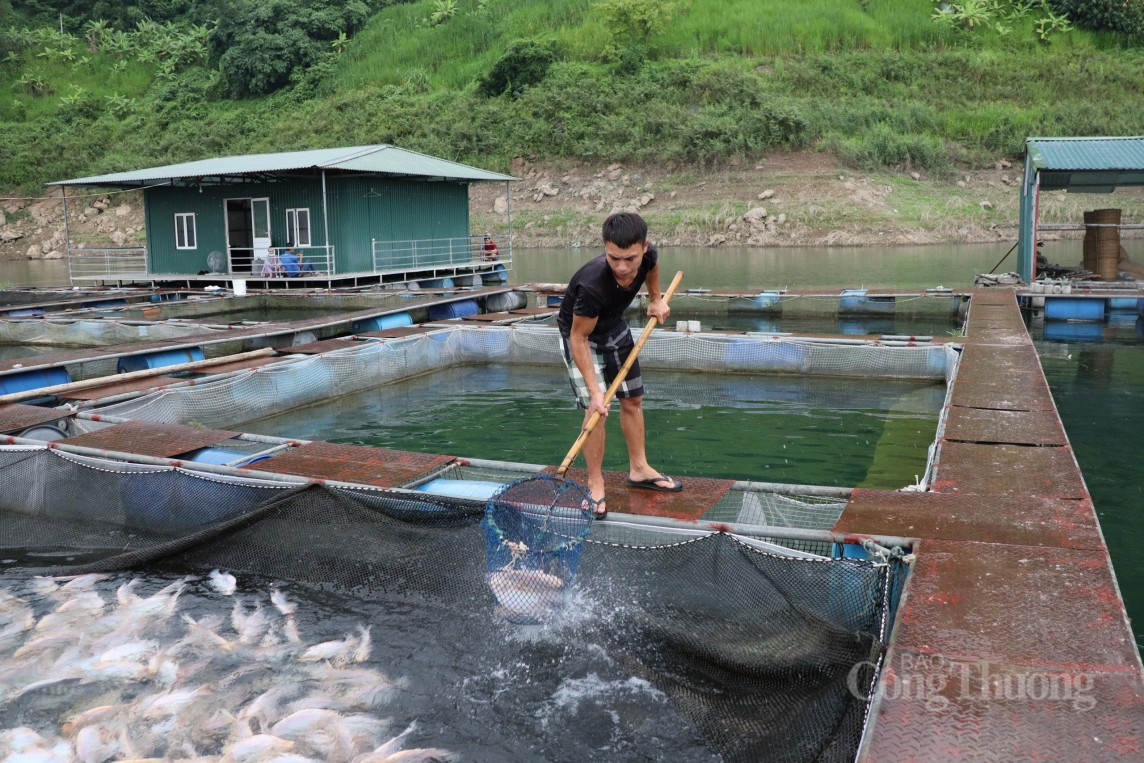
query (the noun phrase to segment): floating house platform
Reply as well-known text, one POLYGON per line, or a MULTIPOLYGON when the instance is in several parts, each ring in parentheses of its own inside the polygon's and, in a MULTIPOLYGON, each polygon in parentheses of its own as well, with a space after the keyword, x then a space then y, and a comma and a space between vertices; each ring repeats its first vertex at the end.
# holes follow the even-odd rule
MULTIPOLYGON (((982 287, 971 292, 936 295, 950 310, 967 309, 963 337, 867 339, 855 351, 919 353, 921 372, 949 380, 926 484, 898 491, 832 489, 822 492, 843 505, 834 525, 812 537, 858 547, 865 542, 899 547, 910 565, 859 754, 859 760, 1139 760, 1144 753, 1144 671, 1095 511, 1018 307, 1031 291, 982 287)), ((111 372, 120 358, 195 346, 206 350, 209 373, 286 360, 352 353, 366 342, 402 342, 412 336, 465 330, 464 353, 510 353, 498 339, 555 309, 539 287, 521 304, 495 311, 487 301, 507 290, 417 295, 406 303, 283 325, 228 329, 208 335, 106 348, 97 357, 89 350, 0 363, 0 381, 23 371, 69 368, 69 377, 92 379, 70 408, 38 407, 16 400, 0 407, 0 442, 27 444, 36 428, 59 430, 48 447, 81 455, 117 454, 146 463, 307 483, 357 485, 410 490, 455 471, 497 465, 441 454, 422 454, 318 442, 276 441, 215 427, 135 420, 84 408, 84 399, 126 400, 162 385, 194 385, 199 380, 145 376, 124 383, 111 372), (480 312, 452 308, 435 319, 388 326, 364 323, 405 310, 424 311, 470 299, 480 302, 480 312), (70 437, 65 422, 74 416, 96 425, 70 437), (232 352, 262 353, 237 359, 232 352)), ((646 521, 729 529, 734 527, 718 509, 726 495, 760 486, 745 480, 689 479, 687 491, 676 494, 629 490, 623 473, 608 473, 609 504, 646 521)), ((551 465, 501 465, 505 469, 554 471, 551 465)), ((900 294, 870 291, 850 297, 899 299, 900 294)), ((796 337, 809 347, 837 337, 796 337)), ((734 347, 735 336, 712 336, 710 341, 734 347)), ((53 393, 29 386, 14 397, 53 393)), ((724 296, 753 301, 759 292, 724 296)), ((813 359, 802 357, 796 367, 805 371, 813 359)))

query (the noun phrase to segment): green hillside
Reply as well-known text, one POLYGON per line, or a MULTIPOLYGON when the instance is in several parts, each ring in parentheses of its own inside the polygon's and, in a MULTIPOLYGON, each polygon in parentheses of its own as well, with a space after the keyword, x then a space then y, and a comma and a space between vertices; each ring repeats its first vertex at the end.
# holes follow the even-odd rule
POLYGON ((220 155, 385 142, 502 171, 513 157, 718 165, 775 150, 810 148, 832 152, 852 166, 916 168, 938 173, 1018 156, 1028 135, 1139 134, 1144 123, 1144 5, 1108 0, 976 0, 938 5, 928 0, 476 0, 253 2, 0 0, 0 187, 34 190, 45 181, 220 155))

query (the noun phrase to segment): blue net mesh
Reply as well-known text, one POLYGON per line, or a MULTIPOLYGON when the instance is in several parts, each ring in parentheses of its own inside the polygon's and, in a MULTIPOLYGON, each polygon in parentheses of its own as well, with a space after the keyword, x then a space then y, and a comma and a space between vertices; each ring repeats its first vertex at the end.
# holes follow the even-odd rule
POLYGON ((488 500, 483 525, 486 531, 487 581, 498 603, 498 613, 515 622, 542 622, 557 613, 573 585, 585 539, 589 533, 591 521, 591 497, 589 489, 570 480, 560 480, 544 474, 520 479, 505 485, 488 500))

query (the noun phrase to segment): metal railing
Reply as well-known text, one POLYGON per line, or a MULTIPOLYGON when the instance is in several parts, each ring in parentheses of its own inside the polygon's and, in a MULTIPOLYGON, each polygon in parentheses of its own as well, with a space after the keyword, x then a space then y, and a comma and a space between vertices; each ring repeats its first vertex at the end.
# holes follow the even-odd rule
POLYGON ((132 248, 68 249, 68 261, 69 279, 96 279, 105 278, 109 280, 119 279, 124 277, 147 275, 147 253, 145 247, 130 247, 132 248))
POLYGON ((419 240, 371 241, 372 262, 374 271, 431 269, 451 265, 465 265, 484 262, 511 262, 511 239, 506 233, 493 236, 472 236, 419 240))
POLYGON ((257 258, 237 256, 234 249, 231 253, 230 260, 231 274, 244 274, 249 273, 252 278, 271 277, 298 277, 318 275, 324 276, 336 274, 335 246, 294 247, 294 261, 287 255, 284 247, 274 247, 275 255, 269 258, 257 258))

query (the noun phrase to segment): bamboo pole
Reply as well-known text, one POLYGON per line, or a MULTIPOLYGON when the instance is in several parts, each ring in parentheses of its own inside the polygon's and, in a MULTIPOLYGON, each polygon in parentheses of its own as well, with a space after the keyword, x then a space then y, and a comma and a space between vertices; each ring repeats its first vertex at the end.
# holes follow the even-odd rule
MULTIPOLYGON (((640 337, 627 359, 606 391, 603 402, 605 408, 609 405, 619 387, 623 382, 658 321, 653 315, 649 320, 640 337)), ((602 416, 598 411, 593 413, 561 464, 557 471, 557 477, 562 479, 602 416)), ((678 271, 672 281, 664 295, 665 303, 669 302, 683 278, 683 271, 678 271)))
POLYGON ((118 383, 124 381, 190 370, 266 356, 274 355, 277 351, 273 348, 264 348, 258 350, 222 357, 124 373, 115 375, 78 381, 19 392, 0 395, 0 403, 11 403, 51 395, 118 383))

